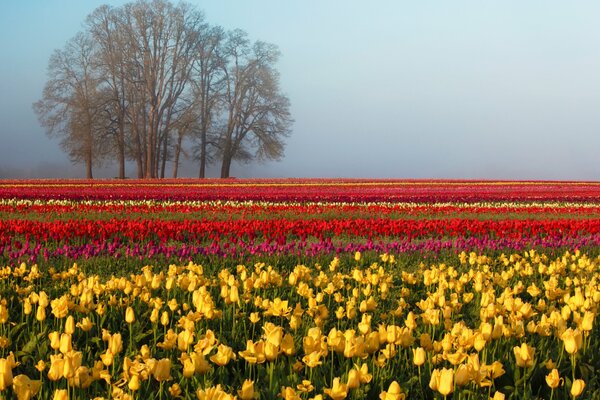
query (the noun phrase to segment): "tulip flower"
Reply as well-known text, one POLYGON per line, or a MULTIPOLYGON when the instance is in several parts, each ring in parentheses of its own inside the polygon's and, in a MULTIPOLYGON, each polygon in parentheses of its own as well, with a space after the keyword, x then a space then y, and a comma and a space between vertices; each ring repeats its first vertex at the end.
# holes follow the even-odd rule
POLYGON ((13 377, 12 370, 17 364, 14 359, 12 351, 9 356, 5 358, 0 358, 0 391, 4 391, 8 387, 12 385, 13 381, 13 377))
POLYGON ((438 391, 441 394, 445 396, 449 394, 453 391, 454 379, 454 371, 451 369, 442 368, 444 369, 433 369, 429 385, 432 390, 438 391))
POLYGON ((175 383, 169 387, 168 391, 170 395, 174 398, 180 397, 182 392, 182 390, 179 384, 177 383, 175 383))
POLYGON ((135 314, 133 308, 129 306, 130 307, 127 307, 125 314, 125 320, 128 324, 132 324, 135 320, 135 314))
POLYGON ((259 394, 255 392, 254 387, 254 381, 246 379, 243 383, 241 389, 237 391, 238 395, 241 400, 248 400, 255 399, 259 397, 259 394))
POLYGON ((534 356, 534 348, 530 347, 526 343, 522 343, 521 347, 517 346, 513 348, 513 349, 517 365, 518 366, 523 368, 527 368, 533 366, 534 356))
POLYGON ((381 400, 403 400, 407 397, 406 396, 401 390, 400 386, 395 380, 390 383, 390 384, 387 391, 384 391, 380 393, 379 398, 381 400))
POLYGON ((419 347, 415 349, 412 349, 413 357, 413 364, 417 366, 420 366, 424 364, 426 360, 426 355, 425 350, 421 347, 419 347))
POLYGON ((562 379, 560 377, 557 369, 556 368, 551 370, 551 372, 547 375, 545 377, 546 382, 551 389, 556 389, 559 385, 560 384, 562 379))
POLYGON ((565 351, 570 354, 575 354, 582 346, 583 339, 581 331, 578 329, 573 330, 572 328, 569 328, 563 332, 560 337, 564 345, 565 351))
POLYGON ((210 357, 210 360, 214 363, 220 366, 226 366, 232 358, 235 359, 235 355, 233 352, 232 348, 223 344, 220 344, 217 349, 217 353, 210 357))
POLYGON ((68 392, 66 389, 56 389, 53 396, 53 400, 67 400, 69 399, 68 392))
POLYGON ((581 379, 577 379, 573 381, 571 388, 570 393, 573 397, 573 398, 577 397, 581 395, 585 388, 585 382, 581 379))
POLYGON ((155 379, 160 382, 167 381, 172 379, 171 374, 171 360, 167 358, 163 358, 157 362, 153 370, 152 374, 155 379))
POLYGON ((41 385, 41 380, 31 380, 27 375, 21 374, 14 377, 12 383, 13 391, 16 395, 18 400, 29 400, 35 396, 39 392, 41 385))
POLYGON ((346 398, 348 393, 348 387, 346 384, 340 383, 340 378, 335 377, 333 381, 332 388, 324 388, 324 393, 328 395, 331 399, 336 400, 341 400, 346 398))
POLYGON ((67 334, 71 335, 74 333, 75 329, 75 324, 74 319, 72 315, 69 315, 66 320, 65 324, 64 333, 67 334))

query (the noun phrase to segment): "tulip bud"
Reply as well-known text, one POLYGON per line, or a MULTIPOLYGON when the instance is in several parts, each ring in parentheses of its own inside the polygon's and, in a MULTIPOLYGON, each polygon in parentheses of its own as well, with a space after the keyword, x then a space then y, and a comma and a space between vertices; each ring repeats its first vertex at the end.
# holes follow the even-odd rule
POLYGON ((413 361, 414 365, 419 366, 423 365, 426 359, 426 355, 425 350, 421 347, 419 347, 415 349, 412 349, 413 355, 413 361))
POLYGON ((60 346, 60 335, 58 331, 53 331, 48 334, 48 337, 50 341, 50 345, 52 349, 57 350, 60 346))
POLYGON ((65 389, 57 389, 54 393, 53 400, 68 400, 68 391, 65 389))
POLYGON ((132 324, 135 320, 135 315, 134 311, 132 307, 127 307, 125 314, 125 320, 128 324, 132 324))
POLYGON ((169 315, 167 311, 163 311, 162 316, 161 314, 160 322, 163 326, 167 326, 169 323, 169 315))
POLYGON ((574 397, 580 396, 585 387, 585 382, 581 379, 577 379, 573 381, 570 393, 574 397))
POLYGON ((138 391, 141 385, 140 380, 138 375, 132 375, 128 383, 128 388, 132 391, 138 391))
POLYGON ((254 381, 246 379, 243 383, 242 386, 241 390, 238 390, 238 394, 241 400, 250 400, 256 398, 257 394, 254 389, 254 381))
POLYGON ((38 306, 36 313, 36 320, 40 321, 40 322, 45 320, 46 318, 46 312, 45 307, 38 306))
POLYGON ((75 324, 74 319, 72 315, 69 315, 66 320, 65 324, 64 333, 68 334, 70 335, 74 333, 75 329, 75 324))

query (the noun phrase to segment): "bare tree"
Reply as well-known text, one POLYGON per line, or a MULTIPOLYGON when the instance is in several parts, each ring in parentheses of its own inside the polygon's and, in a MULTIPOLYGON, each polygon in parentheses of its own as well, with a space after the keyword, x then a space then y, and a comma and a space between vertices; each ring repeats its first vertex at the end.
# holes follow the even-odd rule
POLYGON ((221 178, 230 177, 232 160, 248 161, 256 157, 260 160, 269 159, 278 159, 283 155, 284 145, 283 139, 288 136, 292 121, 289 110, 289 100, 279 91, 279 78, 274 66, 279 56, 276 46, 257 41, 251 46, 245 32, 238 30, 229 33, 225 51, 228 63, 224 65, 225 85, 224 101, 225 107, 225 122, 219 137, 218 145, 222 159, 221 168, 221 178))
POLYGON ((86 20, 86 24, 98 47, 98 56, 97 65, 105 87, 105 94, 106 98, 104 112, 109 126, 107 130, 114 141, 114 151, 119 166, 118 177, 121 179, 125 178, 127 99, 126 95, 128 71, 127 70, 124 31, 121 27, 122 23, 119 19, 119 13, 106 4, 96 9, 86 20))
POLYGON ((224 83, 224 67, 226 62, 222 53, 222 47, 225 37, 225 31, 220 27, 211 27, 205 26, 199 36, 196 51, 196 61, 193 79, 193 90, 198 110, 198 124, 197 135, 199 142, 198 146, 199 160, 199 178, 204 178, 206 174, 206 167, 209 161, 209 133, 212 128, 217 113, 223 99, 224 83))
POLYGON ((54 53, 49 64, 49 77, 42 100, 34 105, 39 118, 50 136, 61 138, 61 144, 74 162, 85 162, 87 176, 92 177, 92 164, 108 157, 117 160, 119 177, 124 178, 127 159, 135 162, 138 178, 163 178, 166 174, 167 163, 173 161, 173 175, 177 176, 181 156, 191 154, 183 147, 191 142, 199 155, 199 177, 204 177, 209 163, 222 156, 221 176, 229 177, 232 160, 277 159, 283 155, 283 139, 288 135, 291 122, 288 99, 280 93, 278 75, 274 67, 279 54, 275 46, 260 42, 251 44, 245 32, 238 30, 226 34, 222 28, 211 26, 204 22, 203 14, 187 3, 172 4, 167 0, 139 0, 120 7, 101 6, 86 18, 85 31, 67 43, 65 48, 54 53))
POLYGON ((101 115, 102 106, 98 90, 99 80, 95 73, 95 53, 94 42, 89 35, 80 32, 66 44, 65 48, 54 52, 49 61, 48 72, 49 79, 45 86, 42 99, 34 104, 34 110, 49 136, 60 138, 62 147, 69 155, 73 162, 81 162, 85 164, 87 178, 93 178, 93 164, 100 161, 105 155, 101 143, 101 137, 98 133, 102 126, 101 115))

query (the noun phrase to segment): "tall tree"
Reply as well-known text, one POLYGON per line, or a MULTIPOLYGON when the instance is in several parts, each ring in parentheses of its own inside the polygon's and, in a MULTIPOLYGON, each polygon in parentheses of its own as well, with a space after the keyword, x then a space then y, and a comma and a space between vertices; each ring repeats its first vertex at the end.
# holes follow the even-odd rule
POLYGON ((118 177, 121 179, 125 178, 127 99, 126 94, 128 73, 126 61, 125 42, 125 31, 121 28, 123 24, 119 19, 119 13, 106 4, 96 9, 86 20, 87 27, 98 47, 97 65, 99 74, 105 87, 106 102, 104 110, 109 126, 108 132, 114 141, 114 152, 118 162, 118 177))
POLYGON ((99 79, 95 72, 95 43, 88 34, 80 33, 70 40, 63 49, 55 51, 49 60, 48 73, 49 79, 45 86, 42 99, 34 104, 34 110, 49 136, 60 138, 61 147, 67 152, 73 162, 84 162, 87 178, 93 178, 93 164, 100 161, 105 155, 101 141, 102 120, 101 111, 103 107, 102 100, 98 89, 99 79))
POLYGON ((193 89, 198 111, 198 125, 197 129, 199 161, 199 178, 204 178, 206 174, 206 168, 209 161, 209 132, 212 128, 218 111, 223 99, 224 85, 225 81, 223 72, 226 61, 223 55, 222 48, 225 37, 225 31, 220 27, 210 27, 206 26, 199 36, 196 49, 196 56, 197 60, 193 77, 193 89))
POLYGON ((107 157, 117 160, 119 177, 124 178, 127 159, 135 162, 138 178, 164 178, 169 161, 173 166, 173 174, 177 175, 181 155, 191 154, 183 147, 192 142, 198 155, 200 177, 205 177, 207 165, 221 156, 221 176, 229 177, 232 160, 276 159, 281 157, 291 122, 288 99, 280 92, 278 74, 274 67, 279 55, 277 47, 262 42, 250 43, 245 32, 238 30, 228 33, 205 22, 202 14, 187 3, 172 4, 167 0, 138 0, 119 7, 101 6, 87 17, 83 32, 67 43, 65 48, 54 53, 49 64, 49 77, 42 99, 34 106, 49 135, 61 137, 61 144, 73 161, 86 163, 86 175, 92 177, 92 163, 107 157))
POLYGON ((230 177, 231 164, 234 159, 248 161, 256 157, 260 160, 267 159, 278 159, 283 155, 284 145, 283 139, 289 135, 292 121, 289 110, 289 100, 280 92, 278 72, 273 68, 279 56, 276 46, 259 41, 251 45, 245 32, 238 30, 229 33, 224 52, 228 62, 224 65, 225 85, 224 101, 225 115, 225 122, 219 136, 218 145, 222 159, 221 166, 221 178, 230 177))

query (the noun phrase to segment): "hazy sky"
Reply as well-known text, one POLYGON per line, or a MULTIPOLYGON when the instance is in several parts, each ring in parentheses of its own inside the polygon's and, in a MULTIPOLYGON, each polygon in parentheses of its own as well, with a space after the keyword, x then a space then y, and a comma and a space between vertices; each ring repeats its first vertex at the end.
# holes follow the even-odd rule
MULTIPOLYGON (((600 1, 567 2, 560 0, 436 1, 232 0, 193 0, 211 24, 246 30, 251 38, 278 44, 283 56, 278 64, 282 90, 289 96, 295 121, 283 161, 232 167, 233 176, 288 177, 358 177, 556 179, 599 179, 600 171, 600 1)), ((30 105, 40 98, 46 78, 46 68, 50 54, 78 32, 85 17, 101 4, 121 5, 127 1, 67 0, 0 1, 0 177, 83 176, 83 166, 71 166, 55 141, 48 140, 30 105)), ((191 175, 197 174, 195 164, 185 169, 191 175)), ((111 167, 103 176, 117 174, 111 167)), ((136 175, 131 167, 127 174, 136 175)))

